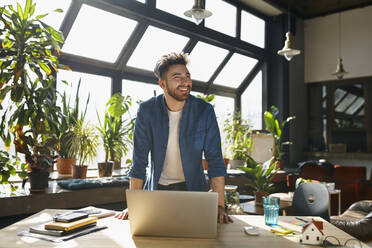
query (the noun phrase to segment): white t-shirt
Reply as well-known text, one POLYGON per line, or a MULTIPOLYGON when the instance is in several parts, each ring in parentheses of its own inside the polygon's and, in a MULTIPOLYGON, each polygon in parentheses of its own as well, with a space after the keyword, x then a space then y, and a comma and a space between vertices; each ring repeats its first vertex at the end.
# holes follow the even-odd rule
POLYGON ((185 181, 180 153, 179 144, 179 138, 180 122, 182 114, 182 110, 177 112, 173 112, 168 110, 169 122, 169 133, 168 142, 165 159, 162 172, 159 180, 159 184, 163 185, 167 185, 181 182, 185 181))

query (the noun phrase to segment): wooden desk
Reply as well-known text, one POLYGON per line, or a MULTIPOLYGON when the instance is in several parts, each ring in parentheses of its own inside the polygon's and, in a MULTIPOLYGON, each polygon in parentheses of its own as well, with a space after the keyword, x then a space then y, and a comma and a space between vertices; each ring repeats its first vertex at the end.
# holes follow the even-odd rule
MULTIPOLYGON (((82 236, 63 243, 54 243, 27 237, 20 237, 16 235, 19 231, 27 230, 30 225, 39 224, 49 221, 55 213, 63 211, 61 210, 44 210, 19 222, 0 230, 0 248, 19 247, 17 248, 30 247, 36 247, 40 248, 49 247, 66 247, 73 248, 77 247, 82 248, 103 248, 108 247, 112 248, 119 247, 144 247, 148 248, 157 247, 165 248, 170 247, 239 247, 283 247, 287 248, 296 247, 310 247, 314 248, 314 246, 299 245, 298 240, 299 236, 277 236, 269 231, 271 228, 265 225, 263 216, 258 216, 242 215, 232 216, 234 223, 218 225, 218 234, 216 239, 167 238, 157 237, 132 237, 129 228, 129 221, 118 220, 112 217, 99 220, 99 224, 104 224, 108 226, 108 229, 82 236), (242 230, 247 223, 259 227, 261 234, 258 236, 247 236, 242 230)), ((332 235, 338 237, 342 243, 352 237, 325 221, 324 226, 324 231, 325 235, 332 235)), ((284 220, 296 220, 292 216, 279 216, 279 225, 289 225, 294 229, 299 231, 301 227, 290 224, 284 220)), ((362 247, 367 247, 364 243, 362 247)))

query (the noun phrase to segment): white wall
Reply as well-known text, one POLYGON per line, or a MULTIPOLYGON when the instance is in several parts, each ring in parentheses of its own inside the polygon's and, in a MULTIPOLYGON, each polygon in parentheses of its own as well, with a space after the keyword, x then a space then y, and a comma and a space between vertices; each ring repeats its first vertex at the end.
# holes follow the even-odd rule
MULTIPOLYGON (((334 14, 307 20, 304 22, 305 43, 305 82, 315 82, 327 80, 332 80, 337 79, 330 74, 335 71, 338 57, 338 49, 339 45, 338 36, 338 14, 334 14)), ((343 12, 341 12, 341 45, 341 57, 342 55, 345 70, 349 72, 344 78, 352 78, 372 75, 372 6, 371 6, 343 12)))

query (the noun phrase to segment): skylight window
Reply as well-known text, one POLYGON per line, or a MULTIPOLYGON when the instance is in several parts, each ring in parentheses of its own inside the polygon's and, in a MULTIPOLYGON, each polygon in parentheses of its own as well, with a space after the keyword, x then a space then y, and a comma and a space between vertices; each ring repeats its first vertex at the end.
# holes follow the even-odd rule
POLYGON ((136 21, 120 16, 83 4, 75 21, 62 49, 65 52, 104 61, 113 63, 115 62, 122 48, 128 39, 136 25, 136 21))
MULTIPOLYGON (((60 0, 56 1, 46 0, 38 0, 33 2, 36 3, 36 4, 34 16, 35 17, 42 14, 46 14, 49 13, 47 16, 42 19, 42 21, 53 27, 53 28, 57 30, 59 29, 68 8, 71 2, 71 0, 60 0), (62 13, 54 12, 55 9, 62 9, 63 11, 62 13)), ((24 8, 26 0, 16 0, 18 1, 10 0, 1 0, 1 6, 9 5, 13 5, 14 9, 17 10, 16 3, 17 2, 24 8)))
POLYGON ((237 53, 234 53, 232 57, 231 58, 217 77, 213 84, 216 84, 231 87, 236 88, 240 85, 248 74, 252 69, 257 62, 257 60, 237 53))
POLYGON ((159 9, 187 20, 189 21, 193 21, 192 19, 185 16, 184 13, 187 10, 191 9, 194 3, 194 0, 171 1, 167 0, 157 0, 156 3, 156 7, 159 9))
POLYGON ((236 7, 230 4, 223 1, 210 0, 206 2, 206 9, 212 12, 213 14, 212 16, 205 19, 205 26, 207 27, 226 34, 235 37, 236 35, 236 14, 237 12, 236 7))
POLYGON ((241 39, 259 47, 264 48, 265 44, 265 21, 245 11, 242 11, 241 20, 241 39))
POLYGON ((190 54, 190 58, 189 69, 191 74, 191 78, 194 79, 207 82, 210 78, 214 72, 228 53, 228 51, 224 49, 202 42, 198 42, 190 54))
POLYGON ((158 60, 162 55, 167 54, 171 52, 181 52, 184 47, 190 38, 173 33, 151 26, 149 26, 141 40, 134 51, 127 64, 129 66, 147 70, 153 71, 155 65, 158 60))

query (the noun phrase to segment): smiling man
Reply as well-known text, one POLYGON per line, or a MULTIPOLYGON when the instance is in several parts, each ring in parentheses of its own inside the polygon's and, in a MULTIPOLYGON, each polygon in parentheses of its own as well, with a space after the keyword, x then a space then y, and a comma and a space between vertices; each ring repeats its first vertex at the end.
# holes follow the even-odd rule
MULTIPOLYGON (((137 115, 134 133, 133 164, 129 173, 130 181, 130 189, 165 190, 176 190, 207 191, 207 185, 202 165, 202 156, 203 152, 208 163, 208 175, 211 180, 212 190, 218 193, 218 216, 220 224, 232 222, 224 209, 224 187, 226 171, 222 156, 220 135, 213 106, 203 100, 190 95, 192 84, 191 76, 186 66, 188 62, 187 55, 183 53, 172 53, 162 56, 157 63, 154 72, 158 79, 158 84, 163 89, 164 94, 151 98, 140 105, 137 115), (148 165, 148 156, 151 152, 151 165, 148 175, 146 169, 148 165)), ((122 219, 128 219, 128 212, 124 210, 117 218, 122 219)))

